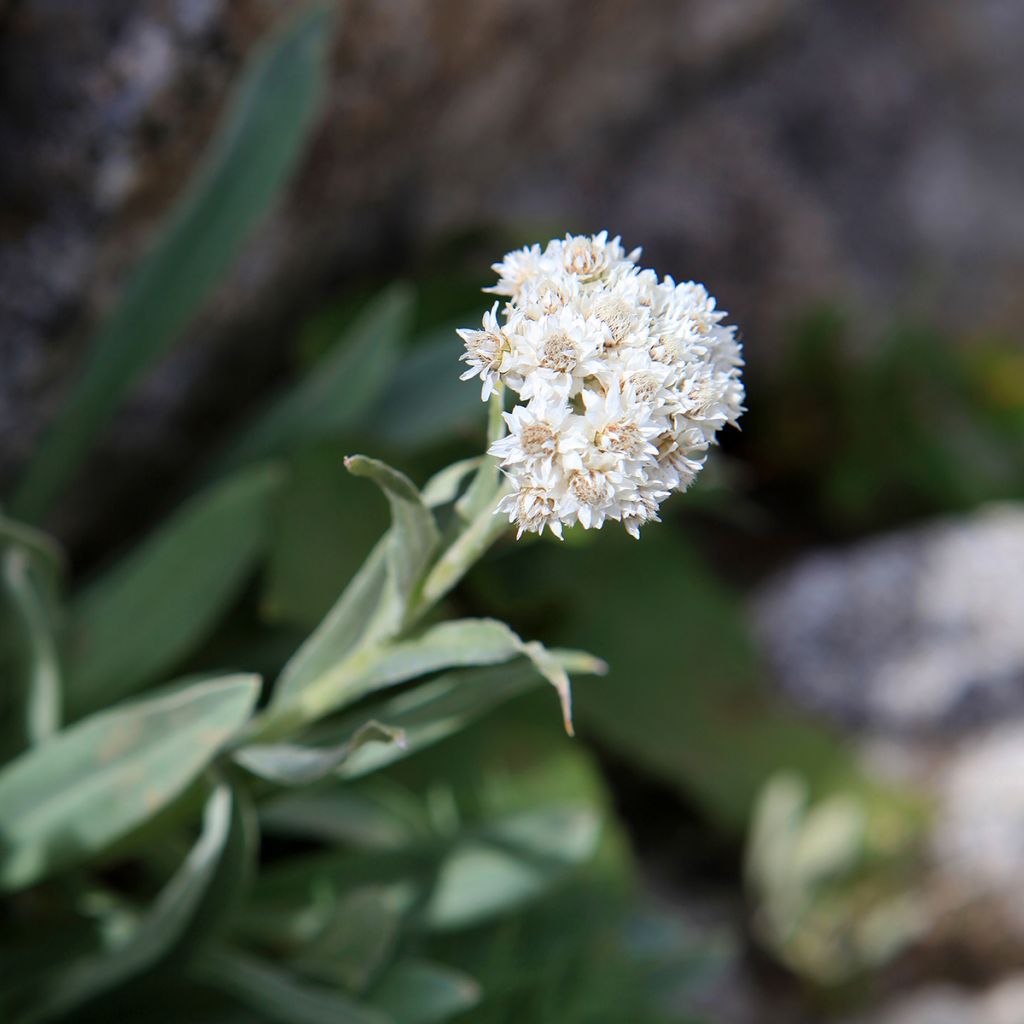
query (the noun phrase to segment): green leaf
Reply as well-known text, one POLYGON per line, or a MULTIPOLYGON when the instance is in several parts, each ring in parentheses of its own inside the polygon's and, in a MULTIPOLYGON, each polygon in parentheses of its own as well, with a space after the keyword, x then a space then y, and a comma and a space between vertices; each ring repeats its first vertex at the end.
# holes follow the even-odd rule
POLYGON ((90 586, 73 603, 70 615, 67 703, 72 717, 103 707, 152 683, 200 645, 238 594, 267 542, 272 501, 282 482, 282 473, 272 466, 250 469, 190 501, 168 524, 90 586))
POLYGON ((364 684, 368 689, 375 689, 420 676, 444 668, 488 665, 510 660, 523 652, 523 642, 506 624, 492 619, 463 619, 444 622, 429 628, 417 636, 390 644, 383 649, 364 677, 364 684))
POLYGON ((182 791, 247 719, 257 695, 259 679, 238 674, 195 684, 179 690, 95 715, 33 748, 0 771, 0 889, 20 889, 59 869, 88 858, 155 814, 182 791))
POLYGON ((364 712, 354 714, 338 723, 316 729, 309 738, 315 742, 322 742, 329 737, 347 735, 361 726, 364 716, 402 730, 404 745, 364 747, 347 760, 339 773, 346 778, 358 777, 400 760, 458 731, 470 722, 510 699, 538 685, 540 678, 533 667, 524 659, 497 666, 452 671, 409 690, 369 705, 364 712))
POLYGON ((81 957, 71 964, 49 974, 31 995, 31 1009, 18 1019, 18 1024, 32 1024, 69 1011, 102 993, 115 988, 164 959, 189 930, 189 925, 211 888, 231 832, 233 805, 232 794, 228 785, 219 785, 207 800, 201 834, 182 865, 160 893, 150 909, 108 949, 81 957))
MULTIPOLYGON (((495 541, 510 529, 506 517, 493 513, 498 502, 507 489, 507 485, 499 483, 492 495, 492 502, 478 503, 479 494, 473 494, 474 507, 480 506, 475 516, 464 524, 462 529, 430 568, 420 588, 417 605, 414 614, 420 614, 438 603, 483 556, 495 541)), ((477 476, 478 481, 487 475, 488 467, 481 467, 477 476)), ((476 489, 472 486, 463 497, 467 498, 476 489)))
POLYGON ((174 948, 185 958, 201 955, 207 944, 215 940, 232 927, 236 915, 244 904, 254 883, 259 865, 260 833, 258 816, 252 799, 237 774, 214 767, 207 773, 216 780, 219 788, 228 787, 232 793, 230 826, 222 851, 204 897, 174 948))
POLYGON ((5 722, 5 735, 10 728, 14 733, 13 750, 20 750, 27 744, 37 744, 49 737, 59 727, 61 712, 61 672, 54 633, 53 610, 32 549, 12 544, 0 548, 0 607, 5 609, 4 653, 14 662, 9 667, 11 678, 16 680, 9 697, 15 704, 5 722), (8 632, 13 627, 14 636, 8 632))
POLYGON ((404 747, 404 735, 401 730, 385 726, 375 721, 365 722, 345 743, 329 748, 317 748, 291 744, 252 745, 235 752, 234 759, 250 772, 264 779, 280 785, 305 785, 324 778, 336 771, 365 743, 374 742, 396 743, 404 747))
MULTIPOLYGON (((562 702, 564 723, 567 732, 572 735, 570 685, 568 674, 557 658, 552 657, 538 641, 525 643, 504 623, 488 619, 468 619, 441 623, 417 637, 389 645, 367 669, 355 685, 355 693, 362 694, 438 670, 462 666, 480 666, 504 662, 523 654, 533 663, 535 669, 555 687, 562 702)), ((599 673, 607 670, 597 659, 591 659, 594 667, 599 673)))
POLYGON ((326 57, 330 39, 331 5, 316 4, 287 26, 252 60, 225 115, 204 162, 94 342, 93 349, 71 395, 16 492, 11 507, 16 517, 37 520, 68 482, 85 452, 113 413, 128 388, 181 334, 281 191, 302 150, 312 124, 324 86, 326 57))
POLYGON ((458 495, 462 483, 479 469, 483 461, 483 457, 477 456, 458 461, 439 471, 427 482, 422 492, 424 503, 431 509, 453 502, 458 495))
POLYGON ((422 805, 403 791, 385 787, 382 794, 379 788, 367 792, 366 787, 336 786, 312 791, 305 789, 286 791, 260 805, 260 820, 265 830, 278 834, 315 840, 331 845, 341 845, 384 850, 400 849, 428 829, 422 805))
POLYGON ((408 478, 380 462, 360 456, 347 457, 345 464, 354 475, 370 477, 383 490, 391 508, 392 525, 321 625, 287 663, 275 687, 271 710, 293 709, 306 723, 339 706, 347 692, 347 677, 357 671, 348 664, 375 643, 396 634, 402 625, 411 596, 439 541, 438 529, 432 514, 408 478))
POLYGON ((394 887, 364 886, 348 891, 340 898, 321 931, 292 961, 293 966, 306 976, 356 992, 362 992, 377 975, 392 955, 398 940, 404 911, 409 901, 407 887, 399 885, 394 887))
POLYGON ((399 346, 410 326, 413 300, 412 290, 406 285, 393 285, 371 301, 326 357, 244 431, 217 463, 220 472, 246 462, 283 454, 303 443, 337 435, 354 424, 390 378, 398 359, 399 346))
MULTIPOLYGON (((387 766, 451 735, 508 700, 536 686, 542 678, 533 662, 523 656, 512 661, 494 666, 453 671, 405 692, 377 702, 339 722, 324 725, 310 733, 309 742, 318 745, 330 745, 328 749, 339 750, 369 724, 382 723, 402 734, 402 743, 362 745, 348 753, 334 771, 342 778, 356 778, 387 766)), ((601 674, 606 671, 605 663, 582 652, 553 650, 548 653, 561 669, 574 674, 601 674)))
POLYGON ((376 545, 324 620, 286 664, 275 686, 273 704, 278 705, 289 703, 315 680, 342 662, 368 634, 379 605, 383 598, 388 573, 387 560, 388 537, 385 537, 376 545))
POLYGON ((396 963, 375 988, 370 1001, 373 1006, 381 1009, 397 1024, 438 1024, 474 1007, 480 999, 480 987, 472 978, 462 972, 429 961, 406 959, 396 963))
POLYGON ((387 537, 388 584, 381 610, 389 634, 401 625, 412 593, 428 565, 441 537, 432 512, 426 507, 419 492, 406 476, 376 459, 356 455, 345 458, 345 467, 354 475, 369 478, 382 490, 389 503, 393 523, 387 537))
POLYGON ((569 703, 569 677, 564 667, 537 642, 524 643, 508 626, 495 620, 469 619, 441 623, 410 639, 374 647, 364 647, 311 680, 293 699, 303 721, 309 722, 350 704, 374 691, 442 669, 493 664, 509 661, 520 655, 526 656, 541 675, 555 685, 562 700, 566 729, 571 735, 571 715, 569 703))
POLYGON ((584 862, 595 853, 600 833, 600 816, 593 808, 566 805, 548 808, 511 817, 491 824, 479 836, 459 843, 444 863, 425 913, 427 926, 440 930, 462 928, 504 913, 537 897, 563 878, 571 868, 584 862))
POLYGON ((245 954, 227 949, 214 950, 193 968, 196 976, 219 989, 260 1014, 283 1024, 392 1024, 388 1017, 377 1011, 359 1005, 330 987, 305 983, 291 974, 245 954))
POLYGON ((299 683, 288 677, 288 666, 282 676, 280 703, 296 704, 302 708, 304 720, 311 721, 357 700, 374 690, 442 668, 468 664, 493 663, 511 659, 519 652, 518 639, 508 627, 492 620, 466 620, 459 622, 442 624, 413 639, 382 646, 361 646, 349 656, 326 665, 319 675, 301 676, 299 683))
POLYGON ((65 561, 63 553, 55 540, 45 533, 31 526, 6 517, 0 511, 0 542, 10 542, 27 550, 34 559, 47 568, 54 579, 59 578, 65 569, 65 561))

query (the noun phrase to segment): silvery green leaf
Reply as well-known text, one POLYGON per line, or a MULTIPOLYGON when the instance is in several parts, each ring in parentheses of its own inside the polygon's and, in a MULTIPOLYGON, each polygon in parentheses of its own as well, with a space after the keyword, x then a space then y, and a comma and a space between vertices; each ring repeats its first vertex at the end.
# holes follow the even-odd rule
POLYGON ((463 666, 476 666, 494 664, 510 660, 523 652, 523 642, 506 624, 492 619, 465 619, 444 622, 429 628, 417 636, 388 644, 367 668, 360 682, 363 694, 441 669, 463 666))
POLYGON ((440 540, 438 528, 433 515, 408 477, 376 459, 356 454, 345 459, 345 467, 355 475, 370 478, 383 492, 391 508, 392 525, 387 535, 388 585, 380 611, 384 621, 381 627, 389 633, 398 629, 404 620, 410 598, 428 565, 440 540))
POLYGON ((193 966, 193 972, 198 978, 222 991, 266 1018, 285 1024, 393 1024, 389 1017, 378 1011, 360 1005, 341 994, 336 987, 307 983, 285 970, 238 951, 223 948, 211 951, 193 966))
POLYGON ((373 742, 394 743, 400 747, 404 746, 404 731, 371 720, 365 723, 345 742, 337 746, 322 748, 283 743, 262 745, 257 744, 244 747, 234 753, 234 760, 253 774, 277 784, 290 786, 303 785, 322 779, 335 772, 364 744, 373 742))
POLYGON ((344 462, 353 475, 369 477, 382 489, 391 507, 392 525, 319 627, 285 666, 275 688, 271 712, 289 711, 299 725, 343 705, 353 693, 366 693, 358 688, 359 677, 377 656, 372 646, 396 634, 403 624, 411 597, 439 541, 439 533, 434 517, 409 479, 379 461, 353 455, 344 462))
POLYGON ((240 779, 214 765, 206 772, 218 787, 229 786, 232 795, 231 816, 228 833, 207 889, 195 912, 173 948, 185 957, 192 956, 231 928, 236 915, 244 904, 255 881, 259 867, 260 839, 259 821, 254 801, 240 779))
MULTIPOLYGON (((443 675, 407 691, 370 705, 361 715, 314 731, 311 738, 318 743, 348 735, 369 717, 403 729, 405 745, 378 745, 363 747, 347 760, 338 774, 350 778, 362 776, 410 755, 460 730, 474 720, 514 697, 535 687, 542 679, 534 664, 524 657, 518 657, 513 661, 489 667, 460 669, 443 675)), ((600 660, 582 652, 551 650, 548 655, 567 672, 575 674, 603 674, 607 668, 600 660)))
POLYGON ((387 578, 388 540, 386 536, 374 548, 334 606, 320 624, 284 667, 275 687, 273 700, 275 705, 289 703, 314 681, 342 663, 367 634, 384 594, 387 578))
POLYGON ((595 809, 567 804, 521 814, 490 824, 477 836, 460 841, 445 861, 425 912, 427 925, 440 931, 470 926, 507 911, 538 896, 562 879, 571 868, 589 859, 595 853, 600 833, 600 815, 595 809))
MULTIPOLYGON (((466 491, 455 504, 455 511, 459 519, 470 523, 483 513, 493 512, 499 496, 501 477, 497 458, 486 454, 480 462, 475 475, 466 491)), ((505 386, 498 383, 497 390, 490 397, 488 404, 487 448, 504 436, 507 428, 503 415, 505 399, 505 386)))
POLYGON ((0 542, 9 542, 27 550, 33 559, 46 566, 54 578, 60 577, 65 568, 65 558, 58 544, 47 534, 27 524, 8 518, 0 511, 0 542))
POLYGON ((573 736, 571 684, 568 673, 556 658, 539 642, 533 641, 522 645, 522 651, 531 661, 537 670, 555 689, 561 705, 564 729, 569 736, 573 736))
POLYGON ((363 788, 337 786, 329 788, 289 790, 260 804, 260 821, 267 832, 320 841, 332 845, 342 845, 379 850, 398 850, 429 830, 422 806, 415 798, 389 787, 368 792, 363 788))
POLYGON ((97 336, 85 366, 15 494, 11 507, 19 517, 37 520, 70 479, 90 445, 134 381, 178 338, 278 195, 299 158, 324 90, 333 4, 310 5, 269 40, 248 65, 203 162, 125 288, 123 295, 97 336))
POLYGON ((32 992, 31 1009, 18 1018, 18 1024, 33 1024, 67 1012, 100 994, 117 987, 160 961, 179 943, 209 890, 231 832, 232 818, 232 790, 225 784, 219 784, 207 800, 201 833, 185 860, 146 913, 111 948, 84 956, 47 976, 40 992, 32 992))
POLYGON ((536 642, 526 644, 505 624, 490 619, 468 619, 441 623, 412 638, 378 646, 363 648, 310 681, 294 699, 304 721, 313 721, 330 712, 346 706, 374 691, 442 669, 495 664, 525 655, 542 675, 559 688, 560 695, 567 691, 569 677, 558 661, 547 656, 545 649, 536 642))
MULTIPOLYGON (((468 619, 442 623, 411 639, 389 645, 366 671, 358 684, 362 694, 441 669, 463 666, 478 666, 501 663, 522 654, 530 660, 538 672, 554 686, 562 704, 564 726, 567 732, 572 735, 571 693, 569 676, 563 664, 537 641, 524 642, 506 624, 490 619, 468 619)), ((606 667, 596 659, 591 659, 591 667, 606 672, 606 667)))
POLYGON ((341 987, 347 991, 363 992, 394 953, 403 917, 410 902, 410 886, 392 886, 360 886, 344 893, 320 933, 292 959, 292 966, 307 977, 341 987))
POLYGON ((198 495, 144 543, 87 587, 72 604, 69 624, 67 705, 72 718, 105 706, 152 683, 193 650, 207 635, 241 589, 266 544, 271 518, 272 501, 284 479, 279 468, 263 466, 249 469, 198 495))
POLYGON ((91 716, 26 752, 0 771, 0 889, 19 889, 98 852, 153 815, 181 793, 246 721, 258 693, 259 679, 246 674, 202 681, 174 691, 91 716))
POLYGON ((495 514, 494 510, 504 491, 500 486, 493 494, 493 503, 486 503, 464 527, 431 566, 422 584, 412 616, 423 614, 447 594, 480 559, 500 536, 508 531, 509 525, 507 518, 502 515, 495 514))
POLYGON ((409 958, 400 960, 393 965, 374 989, 370 1001, 371 1005, 384 1011, 395 1024, 438 1024, 468 1011, 478 1003, 481 995, 480 986, 469 975, 446 966, 423 960, 409 958))
POLYGON ((59 727, 62 701, 60 664, 54 632, 52 601, 37 564, 39 556, 35 549, 12 543, 5 547, 0 546, 0 605, 5 611, 4 653, 12 662, 9 666, 9 700, 15 704, 6 711, 5 738, 9 727, 14 750, 19 750, 26 744, 36 744, 46 739, 59 727))
POLYGON ((458 461, 441 470, 429 479, 422 492, 424 503, 430 508, 440 507, 455 500, 465 479, 478 470, 484 458, 478 456, 458 461))

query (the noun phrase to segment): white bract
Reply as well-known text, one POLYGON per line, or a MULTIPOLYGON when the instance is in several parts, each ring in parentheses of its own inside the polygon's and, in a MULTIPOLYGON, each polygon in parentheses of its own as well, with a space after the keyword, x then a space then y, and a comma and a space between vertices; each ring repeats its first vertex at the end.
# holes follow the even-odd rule
POLYGON ((578 523, 599 529, 606 520, 619 521, 634 538, 647 521, 658 521, 659 504, 673 491, 684 491, 699 472, 720 428, 736 422, 743 411, 742 356, 734 327, 722 324, 725 315, 701 284, 664 279, 636 265, 640 249, 628 253, 603 231, 596 236, 571 236, 512 252, 494 266, 500 282, 488 290, 507 299, 485 313, 481 329, 458 331, 466 346, 464 379, 480 377, 484 401, 505 385, 520 401, 504 416, 509 432, 489 447, 514 489, 497 506, 522 532, 548 529, 561 538, 563 526, 578 523))

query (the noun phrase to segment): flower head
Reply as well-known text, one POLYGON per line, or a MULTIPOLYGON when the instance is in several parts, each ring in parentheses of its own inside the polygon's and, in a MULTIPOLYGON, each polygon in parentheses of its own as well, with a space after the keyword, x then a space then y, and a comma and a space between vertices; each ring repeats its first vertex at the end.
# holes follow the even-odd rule
POLYGON ((484 315, 482 329, 458 331, 466 346, 464 379, 480 377, 484 400, 504 385, 520 400, 504 417, 509 432, 490 446, 513 488, 498 506, 522 532, 550 530, 560 538, 565 525, 599 528, 608 520, 619 521, 634 538, 645 523, 658 520, 659 505, 673 491, 685 491, 703 466, 707 451, 724 425, 735 425, 743 411, 742 352, 734 330, 702 284, 658 278, 652 270, 637 267, 640 249, 626 253, 619 240, 602 233, 591 236, 568 236, 506 254, 493 268, 500 279, 490 291, 507 299, 499 314, 498 302, 484 315))

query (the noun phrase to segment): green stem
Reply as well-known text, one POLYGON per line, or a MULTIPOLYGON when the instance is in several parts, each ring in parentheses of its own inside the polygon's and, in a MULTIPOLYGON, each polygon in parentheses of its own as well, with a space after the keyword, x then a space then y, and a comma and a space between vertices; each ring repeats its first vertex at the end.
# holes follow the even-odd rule
POLYGON ((488 447, 494 442, 503 437, 506 431, 506 425, 503 415, 504 408, 505 388, 504 384, 499 383, 496 391, 489 400, 488 415, 488 447))
POLYGON ((504 517, 495 513, 496 504, 510 489, 507 483, 501 482, 492 491, 490 499, 433 566, 421 586, 416 611, 417 619, 451 590, 483 555, 499 536, 508 529, 508 522, 504 517))
MULTIPOLYGON (((467 491, 456 505, 456 514, 466 522, 455 539, 433 565, 409 601, 400 629, 395 635, 359 645, 331 670, 326 672, 294 702, 278 708, 273 703, 256 718, 239 741, 239 745, 276 742, 287 738, 359 696, 358 688, 369 666, 391 639, 397 639, 423 618, 459 581, 508 527, 506 518, 495 513, 496 505, 511 487, 501 478, 496 460, 486 455, 467 491)), ((503 415, 504 387, 491 398, 488 416, 488 445, 504 435, 505 427, 503 415)))

